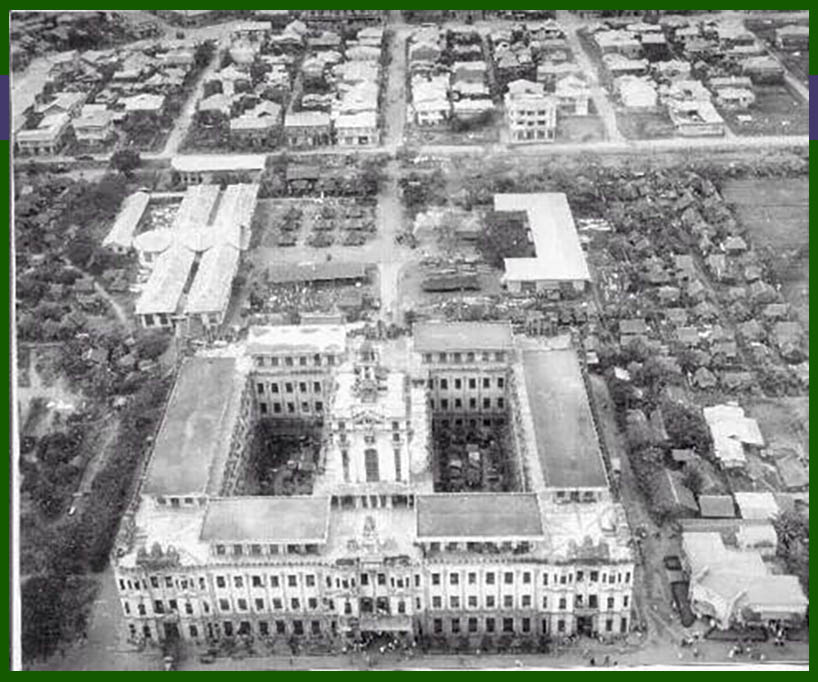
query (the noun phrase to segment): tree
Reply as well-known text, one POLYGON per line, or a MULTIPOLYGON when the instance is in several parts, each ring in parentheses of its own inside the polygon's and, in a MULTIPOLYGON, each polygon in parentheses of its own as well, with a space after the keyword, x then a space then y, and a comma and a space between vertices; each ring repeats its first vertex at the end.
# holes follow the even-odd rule
POLYGON ((806 594, 809 594, 809 521, 807 517, 797 511, 783 511, 773 522, 779 540, 778 553, 783 559, 789 572, 797 576, 806 594))
POLYGON ((215 51, 215 44, 211 41, 206 41, 197 45, 194 54, 194 61, 196 68, 200 70, 206 67, 212 58, 215 51))
POLYGON ((62 635, 60 611, 63 579, 53 576, 41 576, 35 575, 22 583, 21 590, 22 631, 21 635, 23 654, 26 661, 50 655, 55 649, 62 635))
POLYGON ((666 400, 662 406, 662 412, 666 429, 674 447, 681 448, 691 448, 703 456, 709 455, 712 448, 712 438, 708 427, 701 413, 694 409, 688 408, 681 404, 666 400))
POLYGON ((66 254, 71 263, 81 269, 85 269, 96 251, 96 244, 88 235, 80 235, 69 242, 66 248, 66 254))
POLYGON ((140 166, 141 162, 140 154, 137 150, 125 148, 115 151, 112 155, 110 161, 110 167, 129 178, 131 177, 134 170, 140 166))
POLYGON ((136 350, 139 357, 154 360, 161 356, 167 349, 170 342, 170 335, 165 332, 156 330, 144 333, 137 339, 136 350))

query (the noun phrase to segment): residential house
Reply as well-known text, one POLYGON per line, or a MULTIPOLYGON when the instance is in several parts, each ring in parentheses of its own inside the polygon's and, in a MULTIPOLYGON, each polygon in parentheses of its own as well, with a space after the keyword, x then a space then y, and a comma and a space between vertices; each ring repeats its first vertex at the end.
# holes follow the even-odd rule
POLYGON ((782 50, 809 50, 809 25, 788 25, 776 29, 775 34, 775 44, 782 50))
POLYGON ((281 115, 282 109, 280 105, 272 101, 264 100, 255 107, 245 112, 240 116, 230 120, 230 134, 231 140, 240 146, 261 147, 277 141, 277 134, 281 128, 281 115))
POLYGON ((107 109, 105 105, 99 104, 83 105, 79 116, 72 121, 75 137, 78 143, 92 147, 102 147, 114 136, 113 125, 113 112, 107 109))
POLYGON ((646 78, 634 76, 621 76, 615 80, 615 89, 623 105, 629 109, 647 109, 657 107, 658 94, 653 82, 646 78))
POLYGON ((171 162, 171 169, 178 174, 180 182, 185 185, 194 185, 218 183, 223 181, 232 182, 257 182, 265 167, 266 158, 265 154, 247 154, 235 155, 219 154, 205 155, 188 154, 172 157, 171 162))
MULTIPOLYGON (((763 560, 760 551, 748 548, 742 549, 726 545, 723 534, 717 531, 705 532, 686 532, 682 533, 683 554, 690 577, 689 595, 692 609, 698 616, 711 619, 719 630, 727 630, 734 626, 777 627, 784 625, 800 626, 805 619, 808 601, 796 576, 773 573, 763 560)), ((724 535, 729 535, 734 527, 739 526, 739 534, 752 526, 727 519, 724 535)), ((708 521, 716 526, 722 520, 708 521)))
POLYGON ((685 136, 719 136, 724 135, 725 125, 723 118, 719 115, 712 103, 708 101, 692 101, 674 101, 669 103, 668 110, 672 122, 678 135, 685 136))
POLYGON ((629 31, 617 30, 598 31, 594 35, 594 40, 603 55, 612 54, 618 54, 631 59, 637 59, 641 57, 643 53, 642 43, 635 34, 629 31))
POLYGON ((512 143, 554 142, 556 133, 557 101, 554 96, 546 95, 543 85, 525 80, 518 80, 509 83, 505 99, 506 112, 512 143))
POLYGON ((134 120, 158 120, 163 114, 165 103, 165 97, 161 95, 143 93, 124 99, 124 105, 125 113, 128 118, 134 120))
POLYGON ((754 93, 751 89, 735 87, 724 87, 715 90, 715 103, 726 109, 747 109, 755 103, 756 98, 754 93))
POLYGON ((711 93, 700 81, 694 80, 677 80, 668 85, 664 85, 659 87, 660 102, 666 105, 676 101, 702 101, 709 102, 711 99, 711 93))
POLYGON ((451 114, 451 105, 448 95, 448 86, 449 80, 447 74, 434 77, 426 78, 415 76, 411 82, 412 110, 416 123, 421 126, 438 125, 448 120, 451 114))
POLYGON ((625 75, 631 75, 644 76, 648 74, 649 68, 649 62, 645 59, 632 59, 619 54, 605 54, 602 59, 604 67, 612 78, 625 75))
POLYGON ((71 50, 52 54, 49 58, 49 70, 48 74, 50 79, 54 80, 71 73, 79 68, 81 56, 77 50, 71 50))
POLYGON ((784 68, 780 62, 770 56, 756 56, 748 58, 741 63, 741 72, 752 79, 753 83, 769 83, 782 82, 784 75, 784 68))
POLYGON ((352 114, 343 114, 336 117, 334 123, 337 144, 343 146, 374 146, 378 144, 379 138, 376 112, 371 111, 352 114))
POLYGON ((232 26, 231 36, 233 40, 244 40, 252 42, 261 42, 272 30, 272 24, 268 21, 241 21, 232 26))
POLYGON ((559 111, 571 115, 587 116, 590 97, 590 87, 587 82, 574 75, 570 75, 557 81, 554 93, 557 100, 559 111))
POLYGON ((651 70, 657 79, 664 80, 671 82, 679 80, 685 80, 689 79, 691 71, 691 65, 689 61, 674 59, 670 59, 672 60, 655 62, 651 64, 651 70))
POLYGON ((735 403, 729 403, 708 407, 704 407, 703 413, 713 438, 713 449, 715 458, 724 469, 746 467, 746 461, 745 448, 760 448, 764 446, 764 440, 756 420, 746 417, 742 408, 735 403))
POLYGON ((492 100, 486 97, 477 97, 475 98, 463 98, 455 101, 452 106, 453 116, 462 121, 466 121, 475 119, 487 113, 494 111, 494 104, 492 100))
POLYGON ((667 41, 664 35, 660 32, 656 33, 647 33, 642 35, 641 42, 644 56, 651 62, 655 62, 670 59, 671 55, 667 41))
POLYGON ((64 91, 56 93, 49 102, 42 104, 36 108, 37 112, 45 116, 56 114, 64 113, 68 114, 72 118, 78 115, 87 98, 87 94, 83 92, 70 92, 64 91))
POLYGON ((469 62, 455 62, 451 67, 451 75, 453 82, 455 80, 472 83, 484 83, 486 79, 487 67, 485 61, 471 61, 469 62))
POLYGON ((15 135, 15 141, 18 152, 22 155, 47 156, 57 155, 65 143, 67 134, 70 129, 70 116, 66 113, 58 113, 43 118, 35 129, 20 129, 15 135))
POLYGON ((299 112, 289 112, 285 114, 284 133, 288 145, 292 147, 311 147, 329 144, 331 139, 331 122, 329 114, 317 111, 303 111, 299 112))
POLYGON ((559 62, 547 61, 541 63, 537 66, 536 77, 536 81, 544 85, 547 91, 553 91, 556 84, 557 80, 571 75, 578 76, 582 74, 582 70, 575 62, 559 62))

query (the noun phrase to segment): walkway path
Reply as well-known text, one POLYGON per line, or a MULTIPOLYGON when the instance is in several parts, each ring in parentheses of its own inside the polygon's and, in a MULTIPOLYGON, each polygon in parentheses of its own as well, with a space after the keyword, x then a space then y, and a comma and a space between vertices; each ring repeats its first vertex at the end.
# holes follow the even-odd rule
POLYGON ((197 104, 203 95, 204 85, 209 77, 219 66, 221 59, 220 51, 217 49, 208 65, 199 75, 196 83, 175 122, 172 130, 161 153, 161 157, 168 158, 175 156, 186 136, 195 115, 197 104))
POLYGON ((592 98, 595 108, 605 127, 606 139, 613 142, 622 142, 624 138, 617 127, 615 110, 609 99, 608 95, 600 84, 599 77, 596 67, 588 55, 578 38, 577 31, 582 25, 571 12, 564 10, 557 10, 557 19, 565 28, 566 38, 577 63, 588 78, 592 98))

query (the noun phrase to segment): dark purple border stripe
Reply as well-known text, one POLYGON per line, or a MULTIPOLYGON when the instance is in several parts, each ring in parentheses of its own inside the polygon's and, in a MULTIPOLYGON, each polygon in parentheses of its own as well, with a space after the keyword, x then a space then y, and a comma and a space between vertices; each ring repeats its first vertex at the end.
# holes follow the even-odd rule
MULTIPOLYGON (((809 139, 812 140, 818 140, 818 108, 810 102, 809 125, 810 134, 809 139)), ((809 75, 809 87, 810 91, 813 83, 818 84, 818 76, 809 75)))
POLYGON ((9 75, 0 75, 0 140, 8 140, 10 135, 9 118, 10 104, 9 75))

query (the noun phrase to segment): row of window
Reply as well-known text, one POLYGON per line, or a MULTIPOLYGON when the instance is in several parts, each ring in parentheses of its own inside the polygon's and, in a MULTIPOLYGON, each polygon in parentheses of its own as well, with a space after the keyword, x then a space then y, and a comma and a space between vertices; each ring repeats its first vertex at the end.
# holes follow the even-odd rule
MULTIPOLYGON (((511 609, 516 608, 514 595, 504 595, 500 607, 495 595, 486 595, 484 608, 491 609, 498 608, 511 609)), ((597 595, 589 595, 586 603, 583 595, 577 593, 574 597, 574 607, 579 608, 586 608, 595 609, 599 608, 599 600, 597 595)), ((474 609, 481 608, 478 595, 469 595, 465 601, 466 608, 474 609)), ((449 596, 447 608, 452 609, 462 609, 462 603, 460 596, 449 596)), ((533 608, 533 597, 529 595, 521 595, 519 604, 519 608, 533 608)), ((433 609, 445 609, 442 596, 434 595, 431 604, 433 609)), ((557 601, 557 609, 562 610, 567 610, 568 597, 560 597, 557 601)), ((607 610, 615 610, 615 597, 609 595, 606 602, 607 610)), ((549 607, 549 600, 547 596, 543 596, 541 608, 546 611, 549 607)), ((622 608, 627 608, 629 603, 629 597, 624 594, 622 608)))
MULTIPOLYGON (((207 586, 205 577, 201 576, 197 579, 192 577, 180 577, 176 579, 172 576, 150 576, 148 580, 151 588, 156 589, 163 587, 168 589, 185 590, 196 590, 205 591, 207 586)), ((132 590, 138 592, 142 589, 148 591, 148 581, 144 580, 119 578, 119 585, 120 591, 132 590)))
POLYGON ((331 366, 335 365, 335 355, 329 355, 315 354, 311 356, 282 356, 284 357, 257 355, 255 357, 255 363, 257 367, 276 367, 280 366, 289 367, 299 366, 300 367, 315 366, 319 367, 325 364, 331 366), (327 361, 324 363, 323 358, 327 361))
POLYGON ((285 554, 290 555, 315 555, 319 554, 319 548, 317 544, 311 543, 306 544, 289 544, 285 545, 271 544, 251 544, 247 545, 239 544, 228 545, 218 544, 214 545, 214 551, 217 556, 241 556, 246 555, 250 556, 273 555, 285 554))
MULTIPOLYGON (((592 583, 600 582, 610 584, 623 582, 629 584, 631 577, 630 571, 623 573, 607 573, 594 570, 586 572, 585 570, 578 570, 574 573, 553 574, 553 584, 573 584, 575 576, 577 584, 587 580, 592 583)), ((484 572, 484 580, 486 585, 494 585, 501 577, 503 584, 510 585, 515 583, 515 573, 510 571, 503 572, 499 575, 494 572, 484 572)), ((460 584, 464 576, 459 572, 448 572, 448 584, 455 586, 460 584)), ((477 572, 468 572, 465 577, 468 584, 472 585, 477 584, 478 576, 477 572)), ((442 579, 442 573, 431 573, 431 586, 441 585, 442 579)), ((522 584, 531 584, 533 579, 530 570, 521 573, 522 584)), ((542 584, 546 587, 549 583, 549 573, 542 573, 542 584)), ((449 543, 446 550, 457 549, 458 543, 449 543)), ((438 543, 431 543, 433 549, 438 543)), ((504 543, 510 547, 512 543, 504 543)))
MULTIPOLYGON (((297 588, 302 585, 307 588, 316 588, 318 580, 315 574, 289 574, 285 576, 256 574, 248 576, 238 575, 228 576, 218 575, 214 578, 217 589, 227 589, 229 585, 240 590, 247 584, 254 588, 281 588, 285 583, 288 588, 297 588)), ((549 583, 562 585, 585 582, 609 584, 630 583, 631 571, 612 573, 578 570, 574 573, 542 574, 542 584, 546 587, 549 583)), ((149 576, 150 588, 157 589, 163 587, 168 589, 205 591, 207 587, 205 578, 162 576, 149 576)), ((375 585, 401 588, 410 586, 410 578, 390 576, 388 580, 385 573, 361 573, 359 577, 361 586, 375 585)), ((463 584, 474 585, 478 583, 478 572, 471 571, 465 573, 449 571, 447 583, 452 586, 463 584)), ((515 585, 515 573, 510 571, 497 573, 490 571, 484 573, 483 581, 487 585, 495 585, 500 581, 506 585, 515 585)), ((279 545, 251 545, 247 548, 243 545, 233 545, 232 550, 234 555, 241 555, 248 549, 250 555, 262 554, 262 547, 267 547, 274 554, 278 553, 279 545)), ((355 587, 355 578, 333 578, 326 575, 325 581, 327 589, 338 588, 355 587)), ((139 592, 141 587, 147 592, 148 584, 143 581, 120 578, 119 587, 121 591, 132 590, 139 592)), ((525 570, 519 577, 523 585, 530 585, 533 581, 533 573, 525 570)), ((436 572, 431 574, 431 586, 442 586, 443 574, 436 572)), ((228 547, 216 544, 216 554, 225 554, 228 547)), ((414 586, 420 588, 420 574, 414 574, 414 586)))
POLYGON ((501 350, 496 352, 483 352, 479 354, 474 352, 430 353, 423 353, 423 362, 427 364, 431 364, 435 362, 444 363, 452 363, 456 364, 464 362, 469 363, 477 362, 479 356, 480 361, 485 362, 495 361, 498 362, 504 362, 506 358, 506 353, 501 350))
MULTIPOLYGON (((338 431, 344 432, 346 429, 346 422, 343 420, 339 420, 335 422, 335 426, 338 431)), ((397 420, 393 420, 391 423, 391 427, 392 431, 400 431, 401 426, 401 422, 397 420)), ((407 423, 407 429, 408 427, 408 421, 407 423)))
MULTIPOLYGON (((241 621, 237 628, 232 621, 224 621, 220 623, 209 623, 207 635, 211 637, 219 637, 221 628, 225 636, 231 637, 236 634, 243 635, 249 635, 252 631, 250 621, 241 621)), ((304 621, 296 619, 292 621, 292 634, 297 635, 307 634, 304 621)), ((263 637, 270 636, 272 632, 269 621, 258 621, 258 634, 263 637)), ((322 635, 322 623, 318 620, 313 620, 308 623, 310 635, 322 635)), ((278 620, 273 622, 273 628, 276 635, 283 635, 287 633, 286 621, 278 620)), ((189 636, 194 639, 204 635, 200 630, 198 625, 191 623, 188 627, 189 636)), ((150 625, 144 624, 142 630, 142 635, 147 639, 152 639, 152 631, 150 625)), ((130 623, 129 627, 130 637, 135 638, 137 634, 136 624, 130 623)), ((337 630, 337 621, 331 621, 331 630, 334 635, 337 630)))
MULTIPOLYGON (((519 619, 509 618, 497 619, 493 617, 486 617, 484 621, 484 631, 491 634, 499 631, 505 634, 513 634, 519 632, 523 634, 528 634, 532 632, 532 618, 524 617, 519 619)), ((436 617, 433 621, 433 630, 435 634, 460 634, 464 632, 462 619, 458 618, 448 619, 448 632, 444 633, 444 620, 436 617)), ((469 617, 465 622, 465 632, 472 633, 479 633, 480 619, 476 617, 469 617)), ((604 630, 609 633, 614 631, 614 619, 608 617, 605 621, 604 630)), ((566 623, 565 619, 558 619, 557 624, 557 633, 566 633, 566 623)), ((549 620, 545 617, 541 622, 541 630, 543 634, 549 634, 549 620)), ((627 630, 627 618, 622 617, 619 624, 620 632, 624 634, 627 630)))
POLYGON ((299 382, 282 382, 280 386, 278 382, 273 382, 267 385, 270 388, 267 388, 263 382, 257 382, 257 394, 264 395, 267 390, 272 394, 286 393, 291 394, 295 392, 296 383, 298 387, 298 391, 303 394, 309 392, 311 386, 313 393, 321 394, 323 389, 322 383, 319 381, 308 382, 304 381, 299 382))
MULTIPOLYGON (((477 390, 478 384, 484 389, 491 389, 491 377, 484 377, 480 380, 474 376, 466 379, 458 378, 451 379, 453 390, 461 390, 465 384, 469 390, 477 390)), ((434 389, 436 385, 439 390, 449 390, 449 384, 450 382, 448 378, 430 378, 428 381, 428 389, 434 389)), ((505 385, 505 377, 497 377, 495 382, 498 389, 503 389, 505 385)))
MULTIPOLYGON (((296 414, 296 403, 292 402, 273 402, 270 406, 265 402, 259 402, 259 409, 261 414, 296 414)), ((307 401, 301 401, 300 406, 300 412, 309 414, 316 413, 323 413, 323 401, 314 401, 314 405, 307 401)))
MULTIPOLYGON (((455 398, 452 402, 448 399, 444 398, 439 400, 439 409, 445 411, 450 409, 457 410, 464 409, 464 401, 459 398, 455 398)), ((487 397, 482 399, 482 409, 492 409, 492 399, 487 397)), ((476 398, 468 398, 468 409, 473 410, 477 410, 478 402, 476 398)), ((502 396, 496 399, 496 405, 497 409, 505 409, 505 400, 502 396)), ((436 404, 434 399, 430 397, 429 401, 430 409, 435 410, 436 404)))

